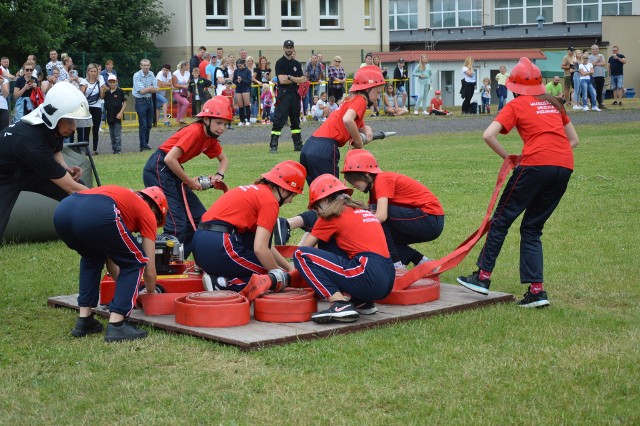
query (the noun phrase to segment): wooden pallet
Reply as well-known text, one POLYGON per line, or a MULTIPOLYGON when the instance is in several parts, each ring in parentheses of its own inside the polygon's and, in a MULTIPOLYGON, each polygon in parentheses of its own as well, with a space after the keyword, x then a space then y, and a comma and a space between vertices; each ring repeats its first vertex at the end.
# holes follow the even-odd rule
MULTIPOLYGON (((319 325, 312 322, 296 323, 269 323, 252 320, 249 324, 239 327, 217 328, 201 328, 184 326, 176 323, 173 315, 157 316, 146 316, 142 310, 136 309, 130 317, 130 321, 147 325, 169 331, 191 335, 218 342, 237 346, 242 349, 251 350, 273 345, 289 343, 301 340, 318 338, 331 335, 358 331, 381 325, 420 318, 439 314, 448 313, 477 308, 493 304, 511 302, 515 300, 512 294, 492 292, 487 296, 476 294, 457 285, 441 284, 440 299, 429 303, 406 306, 377 304, 378 312, 373 315, 362 315, 358 321, 353 323, 319 325)), ((48 305, 54 307, 64 307, 78 309, 77 294, 48 298, 48 305)), ((94 310, 99 315, 107 318, 109 314, 106 306, 101 306, 94 310)), ((317 307, 321 310, 328 308, 328 302, 319 302, 317 307)))

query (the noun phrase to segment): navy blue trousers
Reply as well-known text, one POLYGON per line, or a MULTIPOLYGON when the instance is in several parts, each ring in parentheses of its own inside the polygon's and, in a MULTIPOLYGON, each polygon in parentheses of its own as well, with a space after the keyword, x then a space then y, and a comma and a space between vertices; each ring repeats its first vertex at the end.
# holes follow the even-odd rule
POLYGON ((268 272, 261 264, 253 250, 253 242, 256 235, 251 233, 240 234, 235 232, 230 234, 216 231, 197 229, 193 241, 194 258, 197 265, 210 275, 216 277, 224 277, 228 279, 227 289, 238 291, 242 290, 253 274, 264 274, 268 272))
POLYGON ((521 239, 520 244, 520 278, 522 283, 543 282, 543 252, 541 239, 543 227, 559 203, 566 189, 573 170, 556 166, 518 166, 514 170, 501 196, 490 223, 490 227, 485 244, 478 258, 477 265, 485 271, 493 271, 496 261, 509 229, 514 220, 524 212, 520 228, 521 239))
POLYGON ((304 144, 300 156, 300 162, 305 168, 307 172, 306 180, 308 185, 312 183, 314 179, 323 174, 331 174, 339 178, 339 167, 340 153, 338 145, 333 139, 327 138, 321 138, 310 136, 304 144))
POLYGON ((60 202, 54 213, 54 226, 61 239, 72 249, 77 251, 81 256, 80 266, 78 306, 83 307, 96 307, 99 300, 99 286, 106 259, 110 258, 120 269, 116 284, 115 295, 109 306, 109 310, 128 317, 134 307, 144 269, 149 261, 137 240, 126 227, 122 221, 120 213, 112 199, 106 196, 93 194, 76 194, 71 195, 60 202))
MULTIPOLYGON (((401 261, 406 265, 412 262, 416 264, 421 260, 423 255, 408 245, 411 244, 433 241, 441 235, 444 227, 444 215, 431 215, 417 208, 411 208, 389 205, 388 210, 387 220, 382 223, 391 257, 394 262, 401 261)), ((371 209, 375 209, 377 205, 371 205, 371 209)))
POLYGON ((157 150, 150 157, 145 165, 143 173, 143 180, 145 187, 158 186, 162 189, 167 199, 168 206, 167 219, 163 230, 165 234, 174 235, 184 246, 184 254, 186 259, 191 253, 193 248, 192 242, 195 231, 188 218, 186 208, 190 210, 196 227, 200 222, 202 215, 207 211, 198 197, 188 186, 184 184, 184 194, 186 194, 187 205, 185 205, 182 180, 172 172, 164 162, 165 154, 162 150, 157 150))
POLYGON ((293 259, 295 268, 301 273, 307 283, 323 298, 328 299, 335 293, 339 291, 351 295, 354 300, 370 302, 384 298, 391 292, 395 278, 395 269, 390 258, 386 258, 374 253, 366 252, 360 253, 351 259, 335 245, 330 244, 322 246, 330 250, 311 247, 301 247, 294 252, 293 259))

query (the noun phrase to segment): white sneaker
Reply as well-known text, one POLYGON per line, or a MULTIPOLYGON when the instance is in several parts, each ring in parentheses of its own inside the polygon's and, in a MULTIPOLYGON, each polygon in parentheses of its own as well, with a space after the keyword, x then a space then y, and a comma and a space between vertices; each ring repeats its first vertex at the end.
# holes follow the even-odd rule
MULTIPOLYGON (((214 290, 213 286, 213 282, 211 276, 205 272, 203 272, 202 280, 205 291, 212 291, 214 290)), ((214 279, 216 279, 215 276, 214 279)))
POLYGON ((240 122, 239 121, 238 126, 244 126, 245 125, 244 122, 240 122))
POLYGON ((594 111, 600 112, 602 110, 596 106, 593 106, 592 109, 594 111))
POLYGON ((585 111, 589 111, 589 107, 588 106, 584 106, 583 109, 585 111))
POLYGON ((581 106, 577 105, 573 105, 573 109, 576 110, 581 110, 582 108, 581 106))
POLYGON ((420 112, 416 109, 415 111, 414 109, 414 115, 418 115, 419 113, 420 112))
POLYGON ((424 110, 423 110, 422 114, 425 115, 429 115, 429 113, 426 109, 424 110))
POLYGON ((246 121, 245 124, 245 126, 250 126, 250 121, 246 121))

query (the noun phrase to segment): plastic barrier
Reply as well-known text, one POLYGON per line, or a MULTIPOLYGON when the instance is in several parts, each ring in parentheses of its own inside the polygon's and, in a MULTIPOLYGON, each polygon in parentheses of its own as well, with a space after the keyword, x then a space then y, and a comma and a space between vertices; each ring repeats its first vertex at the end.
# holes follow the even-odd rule
POLYGON ((186 296, 182 296, 175 300, 175 321, 179 324, 194 327, 230 327, 248 324, 250 320, 250 303, 245 297, 238 293, 231 291, 222 290, 218 291, 192 293, 186 296))
POLYGON ((317 301, 313 290, 309 289, 286 288, 284 292, 274 293, 267 293, 258 298, 254 302, 254 318, 259 321, 266 322, 288 323, 305 322, 311 320, 311 315, 317 311, 317 301))
POLYGON ((138 300, 144 311, 145 315, 150 316, 171 315, 175 315, 175 301, 177 298, 186 296, 190 293, 162 293, 160 294, 143 294, 139 296, 138 300))

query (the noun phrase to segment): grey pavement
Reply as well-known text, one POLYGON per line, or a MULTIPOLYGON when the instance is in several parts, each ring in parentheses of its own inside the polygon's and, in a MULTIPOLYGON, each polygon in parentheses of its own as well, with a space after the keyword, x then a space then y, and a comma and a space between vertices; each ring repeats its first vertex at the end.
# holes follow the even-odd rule
MULTIPOLYGON (((454 113, 454 116, 437 116, 411 115, 400 117, 366 117, 365 122, 375 131, 396 131, 398 136, 413 136, 437 133, 464 132, 483 131, 495 117, 495 115, 462 115, 454 113)), ((584 111, 569 111, 569 116, 578 130, 580 125, 592 125, 625 122, 640 121, 640 115, 637 110, 616 110, 612 107, 602 112, 584 111)), ((232 130, 227 130, 219 139, 223 145, 247 144, 263 142, 267 153, 271 129, 271 125, 264 125, 257 123, 247 127, 239 126, 235 123, 232 130)), ((171 127, 159 126, 151 129, 150 146, 156 148, 177 131, 181 128, 175 124, 171 127)), ((138 127, 125 127, 123 131, 122 152, 139 152, 138 127)), ((112 153, 108 129, 100 133, 98 152, 102 154, 108 154, 112 153)), ((307 138, 319 127, 320 123, 316 121, 301 122, 303 141, 307 138)), ((282 132, 281 141, 286 143, 291 141, 289 128, 285 126, 282 132)))

